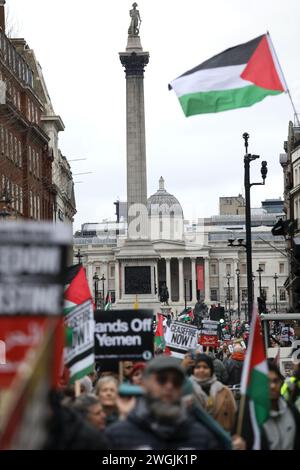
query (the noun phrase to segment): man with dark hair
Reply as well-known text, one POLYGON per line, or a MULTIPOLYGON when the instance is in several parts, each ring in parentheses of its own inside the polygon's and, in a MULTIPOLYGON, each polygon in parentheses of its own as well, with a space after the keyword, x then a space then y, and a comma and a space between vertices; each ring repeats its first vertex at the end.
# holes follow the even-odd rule
POLYGON ((270 450, 300 450, 300 415, 294 405, 287 403, 285 399, 281 396, 281 387, 284 379, 282 376, 278 367, 273 360, 268 360, 271 407, 270 416, 264 425, 263 430, 270 450))
POLYGON ((126 419, 110 426, 105 433, 108 439, 112 444, 112 449, 125 450, 135 449, 146 450, 177 450, 181 449, 200 450, 220 449, 222 447, 211 431, 193 417, 182 398, 185 375, 184 371, 177 359, 165 356, 159 356, 148 363, 144 372, 143 383, 145 395, 138 400, 136 406, 126 419))

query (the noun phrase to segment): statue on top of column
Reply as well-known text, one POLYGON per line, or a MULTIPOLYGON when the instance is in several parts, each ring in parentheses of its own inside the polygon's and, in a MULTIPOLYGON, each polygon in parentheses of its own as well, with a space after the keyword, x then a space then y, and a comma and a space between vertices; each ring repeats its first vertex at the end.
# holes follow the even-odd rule
POLYGON ((138 36, 139 34, 139 30, 141 22, 142 21, 140 17, 139 10, 136 9, 137 5, 138 6, 136 2, 134 2, 132 6, 134 7, 130 11, 131 22, 128 31, 128 35, 131 36, 138 36))

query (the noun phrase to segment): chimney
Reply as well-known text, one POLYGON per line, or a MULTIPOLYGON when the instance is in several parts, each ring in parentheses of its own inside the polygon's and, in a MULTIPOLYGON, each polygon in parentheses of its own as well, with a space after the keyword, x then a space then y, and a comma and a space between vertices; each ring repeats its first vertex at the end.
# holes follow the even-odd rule
POLYGON ((6 0, 0 0, 0 29, 1 29, 4 34, 5 32, 5 6, 6 0))

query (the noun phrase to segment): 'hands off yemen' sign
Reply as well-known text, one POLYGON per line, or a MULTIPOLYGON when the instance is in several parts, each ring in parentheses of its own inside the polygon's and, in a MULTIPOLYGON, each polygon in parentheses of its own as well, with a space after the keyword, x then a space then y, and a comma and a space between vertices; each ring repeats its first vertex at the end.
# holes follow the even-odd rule
POLYGON ((170 327, 166 331, 165 338, 166 344, 170 349, 173 356, 178 357, 183 357, 186 351, 190 349, 194 349, 197 347, 198 339, 198 331, 197 327, 175 321, 170 323, 170 327))
POLYGON ((152 310, 114 310, 110 311, 97 311, 95 314, 96 325, 95 326, 95 360, 97 361, 117 359, 122 361, 125 360, 137 361, 142 360, 147 361, 153 357, 154 340, 153 329, 153 314, 152 310))

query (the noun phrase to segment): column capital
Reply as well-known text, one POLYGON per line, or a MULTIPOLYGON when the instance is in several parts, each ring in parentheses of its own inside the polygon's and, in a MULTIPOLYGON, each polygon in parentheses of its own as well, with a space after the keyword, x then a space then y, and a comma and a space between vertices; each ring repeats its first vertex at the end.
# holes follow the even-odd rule
POLYGON ((121 63, 125 69, 126 77, 127 78, 131 76, 135 76, 142 77, 144 76, 144 71, 146 66, 149 62, 149 52, 123 52, 119 54, 121 63))

